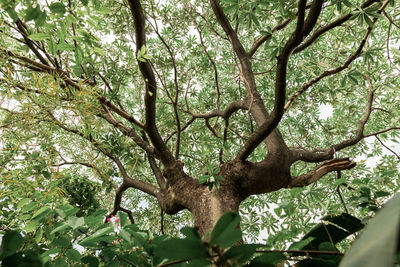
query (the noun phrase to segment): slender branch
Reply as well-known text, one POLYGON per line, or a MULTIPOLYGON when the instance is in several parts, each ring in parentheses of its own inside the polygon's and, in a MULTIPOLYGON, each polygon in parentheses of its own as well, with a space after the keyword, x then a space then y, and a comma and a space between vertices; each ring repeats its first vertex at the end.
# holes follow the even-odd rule
POLYGON ((102 96, 97 97, 99 98, 100 102, 104 104, 114 112, 116 113, 128 121, 134 124, 142 129, 145 129, 145 126, 128 113, 115 105, 109 100, 106 98, 102 96))
POLYGON ((121 207, 122 196, 125 191, 129 188, 131 187, 126 183, 122 183, 122 184, 118 189, 117 187, 114 201, 114 207, 112 212, 107 216, 106 217, 106 223, 108 219, 112 217, 112 215, 116 215, 118 211, 121 211, 126 212, 132 224, 136 223, 135 222, 134 219, 132 215, 132 211, 121 207))
MULTIPOLYGON (((339 184, 336 189, 336 190, 338 194, 342 204, 346 213, 349 214, 349 212, 347 208, 342 195, 340 189, 341 184, 339 184)), ((335 173, 337 173, 337 178, 338 180, 341 179, 342 175, 341 176, 341 171, 339 170, 335 173)))
POLYGON ((167 189, 167 185, 164 177, 156 162, 154 157, 150 154, 148 153, 147 155, 150 166, 156 178, 158 184, 161 190, 165 190, 167 189))
POLYGON ((309 151, 304 149, 295 149, 291 150, 292 163, 298 160, 302 160, 308 162, 320 162, 324 160, 331 159, 335 152, 354 145, 367 136, 363 135, 364 128, 369 118, 372 111, 372 107, 374 94, 374 91, 371 87, 369 94, 367 103, 367 107, 363 117, 359 121, 355 136, 352 138, 347 139, 337 144, 333 145, 326 149, 318 149, 313 151, 309 151))
POLYGON ((396 156, 398 160, 399 159, 400 161, 400 156, 393 150, 384 144, 382 140, 376 135, 375 136, 375 137, 383 147, 384 147, 396 156))
MULTIPOLYGON (((369 26, 359 46, 355 52, 350 56, 347 59, 344 64, 336 68, 331 69, 325 71, 318 76, 314 78, 307 83, 302 86, 294 95, 290 97, 289 101, 285 104, 284 111, 287 111, 288 109, 296 99, 310 87, 324 78, 335 74, 345 69, 357 58, 361 55, 363 49, 366 44, 367 40, 370 35, 372 31, 372 27, 369 26)), ((386 7, 389 1, 386 1, 380 8, 377 12, 379 15, 386 7)), ((374 24, 378 19, 379 18, 374 18, 372 22, 374 24)))
POLYGON ((183 110, 186 112, 190 114, 195 118, 200 118, 209 119, 215 117, 221 117, 225 119, 226 120, 235 112, 239 110, 245 110, 249 107, 247 106, 246 101, 240 100, 235 100, 228 104, 226 108, 223 110, 214 110, 208 113, 203 114, 197 113, 195 113, 189 110, 183 110))
MULTIPOLYGON (((298 53, 302 51, 312 44, 319 37, 330 30, 341 25, 345 22, 349 20, 353 14, 354 13, 350 13, 348 14, 343 16, 328 24, 323 27, 320 28, 316 31, 305 41, 294 50, 293 53, 294 54, 298 53)), ((380 2, 377 0, 369 0, 367 1, 361 5, 362 10, 363 9, 377 2, 380 2)))
POLYGON ((299 253, 308 255, 309 254, 328 255, 344 255, 344 254, 338 251, 327 251, 309 250, 256 250, 256 253, 277 253, 275 252, 284 253, 299 253))
POLYGON ((115 162, 123 177, 125 183, 132 187, 151 195, 156 197, 158 193, 159 189, 153 185, 131 178, 127 173, 124 167, 120 161, 119 158, 114 155, 101 146, 100 143, 93 139, 90 135, 88 136, 79 131, 75 129, 70 128, 66 126, 56 119, 54 115, 48 110, 46 110, 53 122, 58 126, 64 130, 71 133, 78 135, 83 138, 87 140, 95 147, 105 155, 109 158, 115 162))

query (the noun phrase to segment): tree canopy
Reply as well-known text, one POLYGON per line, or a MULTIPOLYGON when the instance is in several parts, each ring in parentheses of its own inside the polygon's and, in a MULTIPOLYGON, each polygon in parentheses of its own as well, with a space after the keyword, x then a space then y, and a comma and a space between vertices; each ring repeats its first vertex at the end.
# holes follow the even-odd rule
MULTIPOLYGON (((314 0, 310 1, 230 0, 157 0, 69 1, 0 0, 0 145, 1 231, 16 230, 24 232, 24 247, 40 251, 40 261, 53 262, 67 255, 67 259, 80 260, 80 252, 71 247, 78 242, 87 249, 121 240, 121 251, 130 251, 132 237, 148 253, 135 265, 164 264, 161 260, 148 261, 155 248, 146 247, 146 240, 158 235, 196 237, 194 241, 169 241, 159 247, 188 242, 195 248, 211 241, 222 249, 216 255, 225 263, 223 249, 233 246, 242 230, 244 242, 265 242, 268 249, 301 248, 345 251, 349 246, 348 236, 360 230, 368 220, 400 188, 399 161, 400 99, 399 2, 392 0, 380 1, 314 0), (104 217, 124 220, 119 239, 108 235, 114 228, 103 226, 104 217), (337 224, 350 234, 336 234, 333 239, 318 239, 315 233, 327 226, 334 232, 337 224), (219 232, 224 226, 232 230, 225 245, 219 232), (53 246, 60 248, 58 252, 43 254, 53 246), (183 225, 194 226, 196 230, 185 230, 179 231, 183 225), (329 241, 331 247, 318 248, 319 244, 329 241), (240 229, 234 230, 239 221, 237 213, 241 214, 240 229), (365 165, 372 160, 373 166, 365 165)), ((250 256, 241 258, 237 264, 245 264, 259 247, 247 247, 250 256)), ((281 262, 283 254, 267 254, 272 265, 281 262)), ((7 239, 21 240, 16 232, 8 232, 7 239)), ((94 253, 81 263, 98 261, 94 253)))

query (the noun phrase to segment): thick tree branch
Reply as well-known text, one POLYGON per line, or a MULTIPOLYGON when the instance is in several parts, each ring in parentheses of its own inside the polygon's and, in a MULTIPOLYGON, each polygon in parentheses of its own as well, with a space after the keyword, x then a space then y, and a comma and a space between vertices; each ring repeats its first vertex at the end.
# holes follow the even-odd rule
MULTIPOLYGON (((343 16, 328 24, 314 32, 311 36, 294 50, 293 53, 294 54, 301 52, 313 43, 319 37, 330 30, 341 25, 345 22, 349 20, 353 14, 354 13, 350 13, 348 14, 343 16)), ((362 10, 363 9, 379 1, 377 0, 368 0, 361 5, 362 10)))
POLYGON ((335 159, 329 160, 324 162, 315 169, 305 174, 300 176, 292 177, 290 183, 287 187, 289 188, 306 186, 315 182, 328 173, 333 171, 337 171, 350 169, 356 166, 356 163, 352 161, 348 158, 343 158, 341 159, 335 159))
POLYGON ((285 45, 281 53, 278 57, 277 67, 275 79, 275 92, 274 107, 272 113, 260 127, 250 137, 241 149, 235 159, 245 160, 253 151, 276 127, 280 121, 284 113, 284 107, 286 91, 286 83, 287 67, 290 56, 295 47, 300 44, 304 37, 313 29, 321 11, 323 2, 322 0, 314 0, 312 3, 306 20, 304 20, 306 4, 306 1, 300 0, 298 6, 298 16, 295 30, 285 45))
MULTIPOLYGON (((160 135, 156 125, 156 121, 155 117, 156 113, 156 106, 157 88, 155 76, 150 63, 146 60, 143 62, 138 60, 139 67, 146 85, 146 90, 144 98, 146 108, 145 113, 146 122, 145 127, 151 141, 158 151, 159 151, 160 157, 164 165, 171 165, 175 160, 173 156, 167 147, 160 135)), ((129 5, 134 21, 135 28, 136 48, 137 53, 141 48, 146 46, 145 19, 141 4, 139 0, 129 0, 129 5)))
MULTIPOLYGON (((250 100, 249 107, 250 112, 259 126, 265 123, 266 119, 270 117, 266 109, 260 94, 257 90, 255 79, 249 54, 244 49, 235 31, 230 24, 221 7, 218 0, 211 0, 211 6, 218 21, 231 43, 233 50, 240 62, 240 77, 244 82, 247 92, 246 101, 250 100)), ((286 151, 287 149, 286 145, 280 133, 276 130, 266 141, 267 147, 269 152, 274 153, 278 151, 286 151)), ((264 139, 263 137, 260 142, 264 139)), ((241 159, 241 157, 236 157, 241 159)))
POLYGON ((216 117, 221 117, 226 120, 234 113, 239 110, 244 110, 248 109, 248 104, 246 104, 246 101, 240 100, 235 100, 228 104, 226 108, 223 110, 214 110, 208 113, 203 114, 197 113, 195 113, 189 110, 185 111, 186 112, 193 116, 193 118, 197 119, 198 118, 208 119, 216 117))
POLYGON ((132 187, 127 183, 123 182, 120 187, 117 188, 116 191, 114 202, 114 206, 113 210, 110 214, 110 215, 106 217, 106 223, 108 219, 112 217, 112 215, 116 215, 118 211, 126 212, 132 224, 136 223, 135 222, 134 219, 132 215, 132 211, 129 210, 122 207, 121 206, 122 196, 125 191, 129 188, 132 187))

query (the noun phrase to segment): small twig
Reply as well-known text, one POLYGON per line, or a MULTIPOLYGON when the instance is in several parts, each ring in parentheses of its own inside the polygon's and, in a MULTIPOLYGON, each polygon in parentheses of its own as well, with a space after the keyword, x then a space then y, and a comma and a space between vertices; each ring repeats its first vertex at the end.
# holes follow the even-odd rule
MULTIPOLYGON (((341 201, 341 203, 342 203, 346 213, 349 214, 349 212, 345 204, 344 200, 340 191, 340 185, 338 185, 336 189, 337 192, 341 201)), ((337 172, 337 179, 341 179, 341 172, 339 169, 337 172)))

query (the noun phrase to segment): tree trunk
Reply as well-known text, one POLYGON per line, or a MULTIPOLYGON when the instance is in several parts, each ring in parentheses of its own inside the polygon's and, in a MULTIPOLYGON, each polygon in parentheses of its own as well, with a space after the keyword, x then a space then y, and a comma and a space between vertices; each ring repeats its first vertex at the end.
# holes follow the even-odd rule
POLYGON ((220 189, 216 189, 215 186, 211 192, 207 187, 202 187, 202 191, 195 193, 198 197, 194 203, 191 203, 189 209, 192 213, 194 217, 194 223, 196 228, 203 237, 208 231, 211 231, 221 216, 225 213, 229 211, 238 212, 240 203, 241 201, 239 197, 231 192, 222 188, 220 189))

